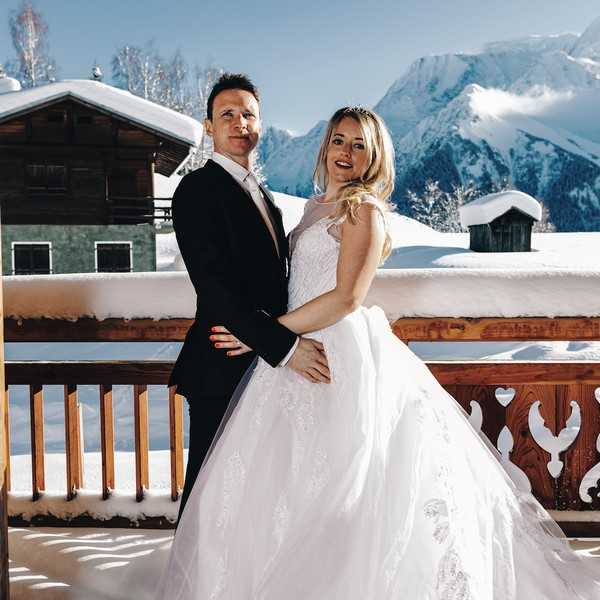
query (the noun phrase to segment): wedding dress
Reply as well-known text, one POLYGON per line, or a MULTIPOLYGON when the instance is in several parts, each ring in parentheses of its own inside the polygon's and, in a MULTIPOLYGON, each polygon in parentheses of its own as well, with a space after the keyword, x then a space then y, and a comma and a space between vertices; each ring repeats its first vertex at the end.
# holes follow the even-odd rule
MULTIPOLYGON (((380 307, 361 307, 335 324, 308 336, 323 342, 333 378, 330 384, 312 384, 288 368, 272 368, 261 359, 203 467, 180 520, 158 598, 168 600, 554 600, 600 598, 600 574, 572 551, 557 525, 530 493, 520 491, 500 464, 499 455, 488 440, 471 427, 464 412, 409 347, 395 337, 380 307)), ((307 215, 317 213, 294 232, 290 287, 290 310, 335 287, 339 244, 331 218, 318 216, 317 199, 310 199, 307 215)))

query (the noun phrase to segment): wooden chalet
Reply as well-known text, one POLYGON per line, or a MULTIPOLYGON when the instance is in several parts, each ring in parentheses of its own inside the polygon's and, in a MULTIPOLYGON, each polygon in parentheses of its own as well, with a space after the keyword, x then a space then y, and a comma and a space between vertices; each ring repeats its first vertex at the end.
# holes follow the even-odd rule
POLYGON ((188 157, 191 149, 199 143, 202 131, 198 121, 98 81, 88 80, 70 80, 14 92, 15 84, 0 86, 0 197, 4 243, 4 270, 6 274, 110 271, 155 270, 154 220, 155 216, 154 173, 170 176, 188 157))
POLYGON ((470 235, 470 249, 477 252, 531 252, 531 235, 534 222, 541 220, 541 205, 536 199, 522 192, 514 190, 508 190, 481 197, 459 208, 461 224, 469 229, 470 235))

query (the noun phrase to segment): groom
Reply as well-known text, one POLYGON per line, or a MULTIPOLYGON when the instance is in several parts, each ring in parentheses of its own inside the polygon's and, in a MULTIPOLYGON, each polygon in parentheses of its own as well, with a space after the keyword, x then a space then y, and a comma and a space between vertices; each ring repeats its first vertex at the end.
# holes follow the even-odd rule
POLYGON ((287 311, 288 247, 279 210, 274 204, 270 193, 257 182, 252 172, 251 154, 260 139, 261 127, 258 89, 245 75, 224 73, 215 84, 208 98, 205 131, 213 139, 214 153, 204 166, 186 175, 176 189, 172 203, 173 224, 179 248, 197 295, 196 314, 169 380, 188 401, 190 418, 189 456, 179 513, 181 515, 204 458, 227 407, 232 393, 257 354, 273 367, 288 367, 310 380, 329 381, 329 371, 319 342, 298 336, 279 323, 275 318, 287 311), (223 350, 216 350, 209 336, 214 325, 222 325, 254 351, 230 358, 223 350))

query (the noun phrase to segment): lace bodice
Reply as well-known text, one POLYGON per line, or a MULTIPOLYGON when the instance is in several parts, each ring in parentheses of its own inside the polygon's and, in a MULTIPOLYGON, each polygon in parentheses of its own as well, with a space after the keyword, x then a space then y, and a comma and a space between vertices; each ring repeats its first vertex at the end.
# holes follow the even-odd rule
POLYGON ((293 310, 320 295, 333 289, 336 284, 336 271, 339 252, 339 242, 328 230, 336 223, 328 215, 319 219, 298 234, 294 244, 292 254, 289 287, 289 310, 293 310))

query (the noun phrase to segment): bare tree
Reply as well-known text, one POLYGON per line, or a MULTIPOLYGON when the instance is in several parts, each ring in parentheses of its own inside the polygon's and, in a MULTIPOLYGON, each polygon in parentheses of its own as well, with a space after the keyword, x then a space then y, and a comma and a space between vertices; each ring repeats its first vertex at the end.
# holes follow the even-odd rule
POLYGON ((543 200, 539 200, 542 210, 542 216, 540 221, 536 221, 533 226, 532 231, 536 233, 550 233, 556 231, 556 226, 550 221, 550 217, 549 210, 543 200))
POLYGON ((437 181, 427 180, 423 193, 419 195, 411 190, 407 192, 408 200, 413 214, 417 220, 440 232, 459 232, 464 231, 460 222, 459 208, 473 199, 479 192, 472 183, 454 186, 451 192, 442 191, 437 181))
POLYGON ((31 0, 24 0, 18 10, 12 11, 9 21, 11 37, 17 58, 7 64, 7 70, 15 77, 20 80, 22 86, 27 88, 55 81, 57 71, 55 61, 49 56, 47 39, 48 27, 41 14, 34 9, 31 0))
MULTIPOLYGON (((192 94, 193 104, 192 115, 203 123, 207 116, 207 101, 214 84, 223 72, 222 68, 213 66, 210 62, 203 66, 195 65, 194 70, 194 82, 192 94)), ((201 166, 212 153, 212 139, 203 132, 202 138, 199 146, 186 164, 187 169, 192 170, 201 166)))
POLYGON ((112 78, 117 86, 145 99, 160 103, 165 77, 165 71, 164 62, 150 41, 144 48, 126 45, 118 49, 112 60, 112 78))

